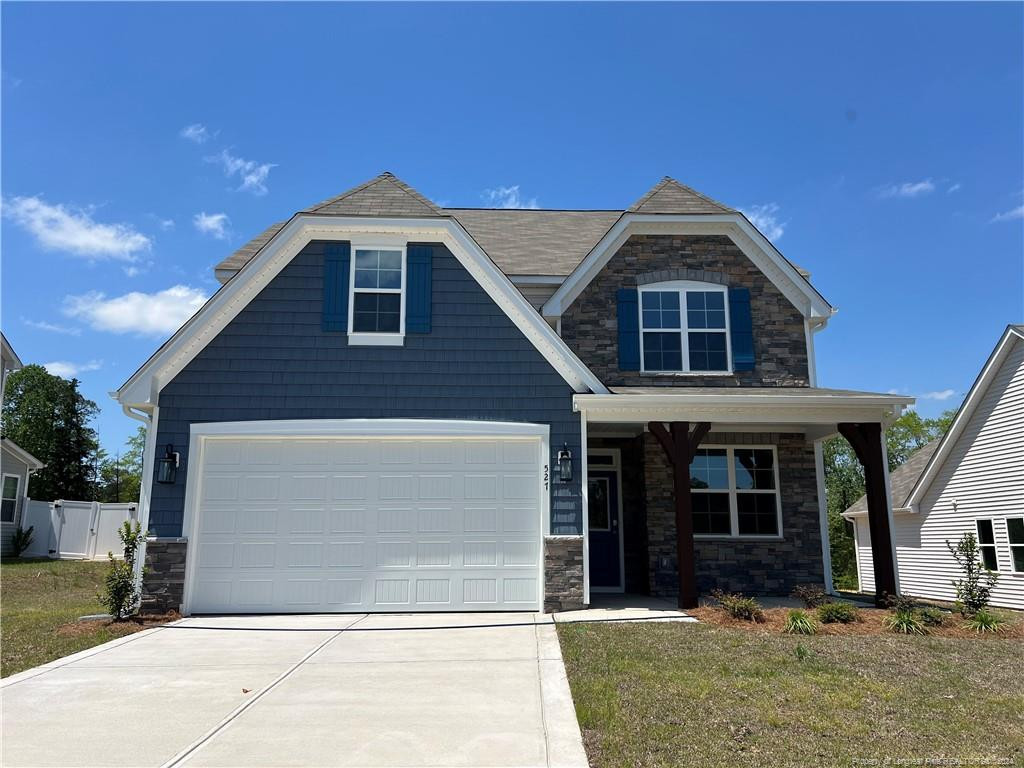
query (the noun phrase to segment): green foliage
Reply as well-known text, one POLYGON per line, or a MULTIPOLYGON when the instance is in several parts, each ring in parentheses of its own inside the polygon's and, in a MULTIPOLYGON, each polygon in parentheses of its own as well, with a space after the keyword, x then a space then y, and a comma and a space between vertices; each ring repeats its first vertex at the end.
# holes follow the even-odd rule
POLYGON ((969 617, 986 608, 989 602, 991 591, 996 585, 998 578, 996 573, 985 568, 981 560, 976 538, 972 532, 966 532, 954 547, 947 539, 946 546, 963 573, 963 578, 951 581, 957 594, 959 608, 962 615, 969 617))
POLYGON ((885 606, 894 612, 914 612, 917 607, 917 601, 914 597, 905 595, 887 595, 885 599, 885 606))
POLYGON ((826 594, 822 585, 812 584, 802 584, 794 588, 791 594, 792 597, 801 601, 806 608, 815 608, 829 601, 829 596, 826 594))
POLYGON ((68 380, 50 374, 41 365, 30 365, 9 374, 5 387, 2 415, 3 434, 45 463, 45 467, 31 476, 28 495, 40 499, 92 499, 93 467, 90 459, 97 447, 96 432, 88 425, 98 412, 96 404, 80 395, 77 379, 68 380))
POLYGON ((119 453, 112 458, 101 448, 97 449, 92 460, 96 469, 96 499, 103 502, 138 502, 140 494, 143 452, 145 443, 146 431, 143 426, 139 426, 135 434, 128 439, 124 451, 119 453))
POLYGON ((926 606, 919 611, 918 615, 920 620, 925 626, 932 627, 937 627, 942 625, 946 621, 947 614, 940 609, 932 606, 926 606))
POLYGON ((966 621, 967 626, 979 633, 993 633, 1001 631, 1005 628, 1005 621, 998 616, 984 609, 980 609, 966 621))
POLYGON ((884 619, 884 626, 891 631, 896 633, 910 635, 923 635, 928 634, 928 630, 922 623, 914 611, 899 610, 884 619))
POLYGON ((726 611, 733 618, 761 623, 765 621, 765 616, 762 608, 756 599, 739 594, 727 593, 720 590, 714 590, 711 594, 719 603, 722 609, 726 611))
POLYGON ((852 623, 859 620, 858 612, 856 606, 849 603, 841 602, 831 602, 818 607, 817 611, 818 619, 823 623, 840 623, 845 624, 852 623))
POLYGON ((124 548, 123 559, 119 560, 112 553, 108 553, 110 567, 105 580, 105 594, 99 596, 99 600, 115 620, 124 620, 133 614, 140 596, 134 573, 139 547, 143 537, 139 522, 125 521, 118 532, 124 548))
POLYGON ((13 557, 19 557, 31 545, 33 538, 34 527, 30 525, 28 529, 24 529, 19 525, 13 533, 11 539, 11 548, 13 557))
POLYGON ((807 612, 797 609, 789 610, 783 630, 788 634, 811 635, 815 634, 817 630, 817 624, 807 612))
POLYGON ((814 654, 801 643, 798 643, 794 649, 794 654, 798 661, 804 661, 811 657, 814 654))

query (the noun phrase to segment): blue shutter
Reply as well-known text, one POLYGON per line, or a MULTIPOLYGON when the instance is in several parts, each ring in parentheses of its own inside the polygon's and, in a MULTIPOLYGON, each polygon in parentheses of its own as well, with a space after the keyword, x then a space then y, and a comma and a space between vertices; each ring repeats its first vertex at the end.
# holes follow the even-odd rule
POLYGON ((754 371, 755 362, 750 295, 749 289, 744 287, 729 288, 729 300, 731 343, 733 362, 733 370, 738 371, 754 371))
POLYGON ((346 242, 332 242, 325 246, 322 330, 347 332, 349 285, 350 255, 350 244, 346 242))
POLYGON ((618 353, 620 370, 627 371, 640 371, 640 345, 638 295, 637 289, 619 289, 617 294, 618 353))
POLYGON ((405 328, 407 333, 431 333, 432 279, 432 267, 433 245, 407 245, 406 308, 406 321, 405 328))

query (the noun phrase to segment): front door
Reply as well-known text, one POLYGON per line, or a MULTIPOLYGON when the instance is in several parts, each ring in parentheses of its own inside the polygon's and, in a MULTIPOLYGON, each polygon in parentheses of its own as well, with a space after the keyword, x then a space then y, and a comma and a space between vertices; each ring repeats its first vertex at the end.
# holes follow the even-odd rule
POLYGON ((619 479, 617 470, 606 470, 588 469, 588 509, 590 580, 591 588, 598 591, 622 591, 621 544, 619 497, 619 479))

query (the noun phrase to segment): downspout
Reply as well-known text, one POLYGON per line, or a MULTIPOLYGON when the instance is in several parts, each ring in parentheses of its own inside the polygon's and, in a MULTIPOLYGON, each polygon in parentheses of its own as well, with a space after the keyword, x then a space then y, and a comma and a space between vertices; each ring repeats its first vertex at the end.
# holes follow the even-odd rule
POLYGON ((122 409, 125 415, 144 424, 146 428, 146 439, 144 447, 142 474, 140 481, 140 497, 138 503, 138 519, 143 535, 134 569, 134 581, 139 597, 135 610, 141 608, 142 583, 147 543, 150 507, 149 500, 151 487, 156 434, 155 425, 156 411, 153 416, 134 410, 131 406, 123 404, 122 409))

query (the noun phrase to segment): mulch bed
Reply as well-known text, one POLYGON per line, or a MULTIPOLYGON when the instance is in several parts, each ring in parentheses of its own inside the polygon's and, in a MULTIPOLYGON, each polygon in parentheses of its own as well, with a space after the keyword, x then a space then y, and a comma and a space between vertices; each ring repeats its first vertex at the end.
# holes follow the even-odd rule
POLYGON ((64 636, 77 636, 93 633, 99 628, 107 628, 113 630, 120 636, 131 634, 180 619, 182 617, 176 612, 172 611, 165 614, 149 614, 142 616, 134 616, 122 621, 115 621, 108 619, 80 620, 63 625, 56 630, 57 634, 64 636))

